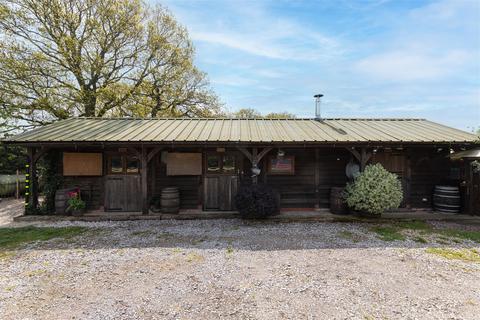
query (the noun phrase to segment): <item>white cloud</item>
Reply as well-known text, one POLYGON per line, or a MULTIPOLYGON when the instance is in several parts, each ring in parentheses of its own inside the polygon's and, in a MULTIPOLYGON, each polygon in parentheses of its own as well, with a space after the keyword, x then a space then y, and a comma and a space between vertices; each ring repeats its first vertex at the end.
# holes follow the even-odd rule
POLYGON ((427 53, 410 49, 390 51, 381 54, 373 55, 361 60, 356 64, 356 68, 360 71, 369 75, 380 78, 389 80, 398 81, 427 80, 447 76, 457 71, 468 63, 470 59, 470 54, 464 51, 458 50, 437 54, 427 53))
POLYGON ((214 10, 219 9, 211 2, 209 9, 198 10, 195 15, 185 11, 173 2, 170 6, 176 7, 175 12, 182 17, 182 21, 187 21, 190 33, 193 40, 237 50, 253 55, 270 59, 289 60, 327 60, 344 52, 339 42, 334 38, 315 30, 309 28, 291 18, 272 15, 266 7, 267 3, 258 2, 245 5, 238 5, 239 3, 221 2, 224 9, 221 13, 214 10), (215 19, 205 22, 210 16, 215 16, 215 19))

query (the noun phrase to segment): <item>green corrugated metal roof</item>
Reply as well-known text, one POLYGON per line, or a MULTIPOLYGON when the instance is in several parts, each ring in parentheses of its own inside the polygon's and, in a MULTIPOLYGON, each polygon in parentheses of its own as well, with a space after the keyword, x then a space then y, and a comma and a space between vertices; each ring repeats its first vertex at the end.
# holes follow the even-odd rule
POLYGON ((324 119, 320 121, 313 119, 232 119, 178 118, 174 119, 96 118, 74 118, 66 120, 62 120, 40 128, 5 139, 7 143, 69 142, 222 142, 297 143, 354 142, 409 142, 413 143, 440 142, 472 142, 476 139, 475 135, 439 124, 422 119, 324 119))

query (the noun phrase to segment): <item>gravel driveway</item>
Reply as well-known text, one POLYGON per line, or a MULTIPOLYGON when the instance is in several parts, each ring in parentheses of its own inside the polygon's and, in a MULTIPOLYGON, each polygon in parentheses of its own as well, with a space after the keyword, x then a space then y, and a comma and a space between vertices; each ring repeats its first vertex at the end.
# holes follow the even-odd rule
POLYGON ((0 260, 0 319, 293 319, 477 319, 480 311, 480 263, 448 259, 427 252, 426 247, 451 245, 480 249, 477 244, 468 242, 445 244, 416 242, 412 240, 386 242, 379 239, 369 224, 335 223, 256 223, 237 220, 210 220, 206 221, 151 221, 76 223, 58 222, 54 226, 80 225, 90 227, 86 233, 66 241, 56 239, 28 245, 15 251, 14 255, 0 260))

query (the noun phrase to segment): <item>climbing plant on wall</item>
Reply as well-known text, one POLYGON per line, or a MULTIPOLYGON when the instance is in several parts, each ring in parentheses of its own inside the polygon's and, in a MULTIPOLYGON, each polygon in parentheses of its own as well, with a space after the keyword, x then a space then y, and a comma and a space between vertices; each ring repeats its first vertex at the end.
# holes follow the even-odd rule
POLYGON ((42 192, 44 196, 44 200, 40 207, 40 213, 45 214, 49 214, 55 212, 55 194, 58 188, 62 185, 63 181, 59 166, 62 162, 62 153, 56 150, 51 150, 45 154, 39 166, 39 175, 41 187, 42 192))

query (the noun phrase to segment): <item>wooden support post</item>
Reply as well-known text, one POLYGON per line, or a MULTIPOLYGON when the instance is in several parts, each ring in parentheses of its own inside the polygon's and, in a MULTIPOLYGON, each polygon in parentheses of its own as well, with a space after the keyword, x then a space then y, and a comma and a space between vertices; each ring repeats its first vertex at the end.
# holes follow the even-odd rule
POLYGON ((360 171, 363 172, 366 166, 366 162, 368 161, 367 157, 366 148, 363 147, 361 150, 360 168, 360 171))
POLYGON ((141 154, 141 182, 142 204, 142 214, 148 214, 149 210, 148 195, 148 180, 147 182, 148 176, 148 156, 146 148, 142 145, 141 154))
MULTIPOLYGON (((237 147, 237 149, 243 153, 251 163, 252 165, 252 169, 257 168, 259 163, 260 163, 261 159, 273 149, 272 147, 267 147, 263 148, 261 152, 258 152, 258 148, 253 146, 251 154, 246 148, 242 147, 237 147)), ((258 181, 258 177, 259 176, 255 175, 252 177, 252 181, 255 185, 258 181)))
MULTIPOLYGON (((254 169, 258 168, 258 161, 257 157, 258 153, 258 150, 255 146, 252 150, 252 169, 254 169)), ((258 183, 258 177, 255 173, 252 178, 253 185, 258 183)))
POLYGON ((360 171, 363 172, 366 166, 372 155, 372 153, 367 153, 366 148, 367 147, 362 147, 361 150, 361 152, 359 152, 354 148, 346 148, 348 151, 352 153, 352 154, 357 160, 360 164, 360 171))
POLYGON ((38 186, 36 174, 36 163, 38 159, 36 149, 32 147, 29 147, 28 150, 29 165, 28 170, 28 175, 27 177, 28 183, 26 183, 26 195, 28 195, 28 207, 32 210, 38 209, 38 186))
POLYGON ((406 188, 405 192, 406 200, 405 198, 406 207, 411 210, 411 159, 410 152, 407 152, 405 161, 404 166, 406 172, 405 177, 405 188, 406 188))
POLYGON ((20 193, 19 176, 19 171, 17 168, 16 173, 16 190, 15 195, 16 199, 19 199, 20 197, 20 193))
POLYGON ((316 201, 315 204, 315 208, 319 208, 320 206, 320 192, 319 188, 320 184, 320 152, 319 148, 315 148, 315 168, 314 175, 315 193, 315 197, 316 201))

